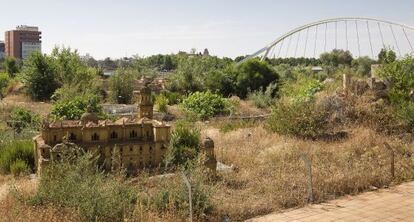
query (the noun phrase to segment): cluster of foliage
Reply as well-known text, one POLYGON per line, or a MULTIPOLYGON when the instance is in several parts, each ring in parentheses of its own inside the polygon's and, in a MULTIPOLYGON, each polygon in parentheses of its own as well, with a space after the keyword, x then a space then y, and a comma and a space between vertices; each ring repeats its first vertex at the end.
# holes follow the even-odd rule
POLYGON ((163 94, 159 94, 161 95, 156 96, 155 103, 158 111, 164 113, 168 113, 168 107, 169 101, 167 97, 163 94))
POLYGON ((341 50, 337 49, 335 49, 331 52, 324 53, 320 55, 320 60, 323 65, 337 67, 340 65, 345 65, 350 66, 352 62, 353 58, 351 53, 348 51, 341 50))
POLYGON ((283 92, 281 92, 283 96, 288 97, 292 100, 297 101, 305 101, 305 102, 314 100, 313 99, 315 94, 323 89, 323 84, 318 80, 314 78, 304 77, 300 77, 294 81, 291 81, 284 84, 281 90, 283 92))
POLYGON ((18 133, 22 132, 22 130, 27 129, 31 129, 38 130, 41 124, 40 117, 38 114, 34 113, 31 111, 24 108, 18 107, 14 107, 11 111, 9 118, 9 125, 14 131, 18 133))
POLYGON ((394 54, 390 52, 384 52, 385 56, 382 58, 385 63, 379 73, 380 77, 381 76, 391 83, 391 86, 389 90, 388 95, 389 99, 396 109, 396 114, 400 119, 404 121, 414 130, 414 102, 412 98, 413 94, 414 84, 414 58, 410 56, 404 58, 400 60, 394 60, 394 54), (387 55, 391 56, 391 58, 387 58, 387 55))
POLYGON ((171 135, 170 148, 168 154, 166 158, 166 164, 175 166, 184 165, 190 160, 196 159, 199 154, 200 150, 200 130, 189 125, 189 123, 183 122, 177 122, 174 130, 171 135))
POLYGON ((218 94, 215 94, 209 91, 204 92, 196 92, 191 94, 183 100, 182 105, 185 110, 192 113, 196 114, 198 118, 204 120, 212 117, 218 114, 222 114, 229 113, 231 108, 229 102, 218 94))
POLYGON ((12 78, 16 76, 16 75, 19 71, 19 65, 16 60, 12 57, 6 57, 3 63, 3 66, 6 73, 12 78))
POLYGON ((59 119, 74 120, 78 120, 86 110, 89 105, 93 112, 99 114, 97 115, 102 118, 106 117, 100 104, 100 100, 98 95, 87 93, 82 95, 76 95, 73 99, 67 100, 60 100, 54 103, 52 109, 51 113, 55 118, 59 119))
POLYGON ((115 102, 123 104, 128 104, 132 102, 134 85, 134 80, 138 79, 137 78, 137 75, 132 70, 126 69, 118 69, 116 73, 112 76, 111 76, 109 81, 112 101, 115 102))
POLYGON ((22 70, 22 79, 26 86, 27 86, 29 95, 35 100, 49 100, 58 88, 63 87, 68 91, 57 93, 61 97, 55 99, 59 99, 63 96, 71 97, 77 94, 75 92, 91 91, 95 89, 94 82, 98 75, 98 70, 93 68, 88 67, 86 63, 82 61, 77 51, 73 51, 69 48, 55 48, 51 55, 44 55, 39 52, 34 52, 24 62, 22 70))
POLYGON ((0 71, 0 99, 1 97, 1 96, 5 94, 4 91, 9 84, 10 80, 10 78, 8 74, 6 73, 1 73, 0 71))
POLYGON ((97 169, 95 160, 91 154, 86 154, 80 157, 64 159, 60 162, 43 169, 36 194, 28 199, 27 202, 33 205, 44 205, 49 204, 76 209, 84 221, 122 221, 130 217, 137 199, 137 195, 133 188, 125 184, 115 175, 107 175, 97 169))
POLYGON ((270 84, 266 89, 265 91, 264 91, 260 89, 256 91, 250 92, 248 95, 248 99, 254 102, 255 106, 259 108, 266 108, 270 106, 274 103, 275 99, 275 92, 277 92, 278 88, 277 84, 270 84))
POLYGON ((280 101, 272 108, 272 114, 268 121, 268 127, 271 131, 276 132, 283 135, 290 135, 297 136, 305 138, 317 138, 326 135, 328 131, 328 123, 327 125, 328 118, 328 114, 323 110, 321 106, 313 102, 307 101, 280 101))
POLYGON ((271 65, 275 66, 283 64, 286 64, 292 66, 316 66, 321 64, 321 62, 319 59, 315 58, 306 58, 302 57, 298 58, 290 57, 292 58, 277 58, 267 59, 267 60, 271 65))
POLYGON ((31 140, 13 140, 8 142, 0 144, 0 172, 4 174, 12 173, 16 175, 17 174, 32 171, 34 167, 34 162, 33 145, 31 140))

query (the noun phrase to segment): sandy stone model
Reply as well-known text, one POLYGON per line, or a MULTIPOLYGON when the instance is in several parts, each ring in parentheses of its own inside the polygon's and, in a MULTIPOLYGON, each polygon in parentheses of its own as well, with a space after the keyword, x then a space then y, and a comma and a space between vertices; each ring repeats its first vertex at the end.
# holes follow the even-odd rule
MULTIPOLYGON (((82 116, 81 120, 73 121, 64 120, 44 123, 40 135, 34 137, 34 141, 35 157, 37 172, 40 173, 42 169, 46 165, 61 158, 65 153, 65 149, 69 149, 71 144, 80 146, 86 150, 100 155, 99 162, 103 165, 106 170, 122 167, 132 171, 144 168, 156 167, 161 165, 166 154, 170 139, 170 126, 164 123, 153 119, 153 105, 151 97, 151 90, 146 86, 141 89, 139 96, 139 112, 137 120, 124 117, 114 122, 107 120, 99 120, 96 114, 92 113, 89 108, 82 116)), ((214 170, 216 166, 216 161, 214 155, 214 143, 211 141, 203 141, 204 152, 207 154, 207 166, 214 170)))

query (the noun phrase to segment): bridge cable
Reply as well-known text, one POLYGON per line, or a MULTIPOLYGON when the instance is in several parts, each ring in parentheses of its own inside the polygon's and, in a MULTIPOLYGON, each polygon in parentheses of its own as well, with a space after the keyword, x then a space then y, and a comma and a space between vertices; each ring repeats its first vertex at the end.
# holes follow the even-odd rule
POLYGON ((318 32, 318 26, 316 26, 315 29, 315 36, 314 47, 314 51, 313 55, 314 54, 313 56, 315 59, 316 55, 316 50, 317 44, 317 40, 318 34, 317 36, 318 32))
POLYGON ((345 19, 344 23, 345 21, 345 30, 346 34, 345 32, 346 36, 345 34, 346 40, 346 48, 347 52, 349 48, 348 37, 348 31, 347 22, 345 19))
POLYGON ((361 57, 361 52, 360 41, 358 29, 358 24, 357 20, 355 20, 356 32, 357 36, 358 48, 359 57, 361 57))
POLYGON ((337 49, 337 21, 335 21, 335 49, 337 49))
POLYGON ((296 57, 297 52, 298 48, 298 46, 300 38, 300 33, 302 32, 298 32, 298 36, 295 49, 294 57, 296 57))
POLYGON ((327 35, 328 23, 325 23, 325 32, 324 47, 324 52, 326 52, 327 42, 327 35))
POLYGON ((275 59, 275 53, 274 52, 276 47, 274 46, 273 46, 270 51, 269 54, 270 56, 268 57, 272 58, 272 53, 273 55, 273 59, 275 59))
POLYGON ((288 44, 286 52, 285 57, 288 57, 288 53, 290 48, 292 37, 292 35, 290 35, 288 44))
POLYGON ((372 43, 370 30, 369 25, 368 19, 366 22, 367 25, 368 35, 370 46, 372 57, 374 60, 374 55, 372 43))
POLYGON ((385 44, 383 35, 380 23, 378 21, 377 25, 378 23, 378 26, 380 33, 381 38, 383 46, 383 48, 385 48, 385 44))
POLYGON ((279 58, 280 54, 282 50, 283 45, 285 40, 283 39, 280 46, 277 57, 279 58))
POLYGON ((403 31, 408 42, 412 52, 414 52, 413 47, 409 39, 405 29, 403 27, 403 31))
POLYGON ((400 58, 401 56, 401 52, 399 47, 398 44, 397 40, 395 36, 394 31, 391 24, 389 25, 394 39, 397 49, 399 53, 400 58))
POLYGON ((306 35, 305 44, 304 53, 303 57, 305 57, 306 53, 307 43, 308 42, 309 28, 307 28, 306 35))

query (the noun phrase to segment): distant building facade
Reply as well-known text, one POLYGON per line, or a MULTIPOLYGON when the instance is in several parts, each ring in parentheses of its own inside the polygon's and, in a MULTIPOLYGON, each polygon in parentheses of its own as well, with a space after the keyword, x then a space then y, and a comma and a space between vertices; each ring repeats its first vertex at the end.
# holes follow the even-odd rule
POLYGON ((15 30, 6 31, 5 36, 5 55, 19 59, 26 59, 32 52, 37 51, 41 51, 41 33, 38 28, 39 27, 20 25, 22 26, 17 26, 15 30))
POLYGON ((5 43, 2 41, 0 41, 0 59, 3 59, 5 56, 5 43))

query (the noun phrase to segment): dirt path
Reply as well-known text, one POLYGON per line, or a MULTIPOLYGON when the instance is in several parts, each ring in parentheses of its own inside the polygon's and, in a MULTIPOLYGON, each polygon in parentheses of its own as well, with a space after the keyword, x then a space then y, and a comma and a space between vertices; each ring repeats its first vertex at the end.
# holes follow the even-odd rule
POLYGON ((5 181, 1 184, 0 185, 0 202, 1 202, 6 198, 10 191, 10 187, 13 185, 17 186, 17 188, 22 190, 26 192, 32 192, 36 190, 38 181, 36 176, 33 174, 28 176, 19 178, 15 180, 16 179, 12 178, 9 180, 5 181))
POLYGON ((376 191, 368 192, 355 196, 351 196, 331 201, 327 203, 311 205, 306 207, 285 212, 272 214, 261 217, 251 219, 250 222, 284 222, 333 221, 339 221, 343 222, 348 221, 363 221, 367 222, 376 221, 414 221, 414 182, 408 182, 389 189, 383 189, 376 191))

